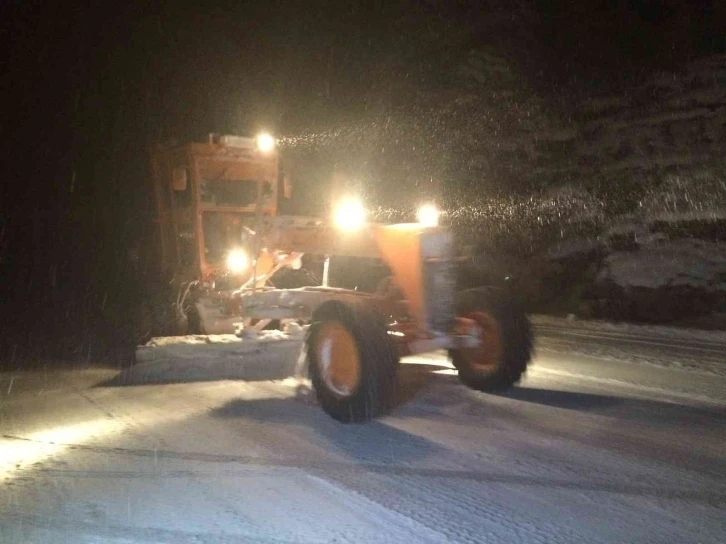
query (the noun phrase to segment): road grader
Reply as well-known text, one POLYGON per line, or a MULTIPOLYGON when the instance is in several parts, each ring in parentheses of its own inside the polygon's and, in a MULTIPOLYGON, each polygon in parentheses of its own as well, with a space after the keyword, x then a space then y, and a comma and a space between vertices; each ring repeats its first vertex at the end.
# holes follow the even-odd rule
MULTIPOLYGON (((397 402, 397 371, 400 357, 445 349, 463 384, 480 391, 502 390, 516 383, 526 369, 532 350, 532 336, 526 314, 502 292, 486 287, 456 292, 454 239, 451 230, 438 225, 438 211, 431 205, 422 206, 416 222, 397 224, 368 223, 362 203, 350 195, 333 204, 329 219, 280 214, 281 203, 291 196, 290 178, 282 174, 275 138, 263 133, 255 138, 211 135, 208 142, 159 147, 152 153, 153 181, 157 217, 158 263, 170 275, 177 295, 175 305, 181 326, 176 334, 191 334, 204 345, 204 335, 232 335, 248 348, 269 337, 267 329, 276 328, 282 341, 300 335, 299 371, 309 377, 317 401, 325 412, 340 422, 364 422, 391 411, 397 402), (361 263, 380 262, 389 273, 369 291, 330 286, 331 257, 361 259, 361 263), (304 255, 318 256, 323 275, 318 284, 285 289, 274 286, 281 270, 301 268, 304 255)), ((149 345, 138 347, 138 352, 148 359, 149 345)), ((171 344, 154 339, 156 348, 171 344)))

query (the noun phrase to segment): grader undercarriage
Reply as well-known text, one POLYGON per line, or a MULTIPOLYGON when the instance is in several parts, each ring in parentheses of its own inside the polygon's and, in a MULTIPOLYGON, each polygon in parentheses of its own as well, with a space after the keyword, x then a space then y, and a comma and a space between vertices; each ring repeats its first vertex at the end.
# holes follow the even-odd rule
MULTIPOLYGON (((263 344, 274 359, 277 344, 282 358, 304 353, 294 371, 309 376, 317 399, 325 412, 341 422, 362 422, 389 412, 397 403, 397 368, 400 357, 446 349, 464 384, 482 391, 505 388, 517 382, 530 360, 532 344, 528 320, 519 308, 494 289, 484 288, 456 293, 454 241, 451 231, 429 220, 395 225, 368 224, 360 204, 347 200, 332 221, 277 214, 278 193, 282 193, 277 158, 253 146, 253 140, 215 141, 166 150, 155 155, 155 183, 162 235, 167 228, 166 249, 175 245, 178 268, 184 269, 180 240, 191 240, 191 257, 179 283, 180 296, 175 306, 202 335, 233 335, 224 352, 241 361, 263 344), (381 261, 391 273, 371 292, 330 287, 328 277, 331 256, 381 261), (276 274, 286 268, 299 269, 304 254, 320 256, 324 263, 321 284, 291 289, 274 288, 276 274), (215 222, 226 224, 233 232, 223 253, 209 251, 216 243, 204 229, 215 222), (229 206, 230 202, 209 201, 210 181, 226 183, 219 195, 249 193, 244 206, 229 206), (188 211, 173 208, 178 190, 189 190, 188 211), (208 214, 227 214, 212 221, 208 214), (190 235, 184 232, 184 225, 192 226, 190 235), (233 184, 252 184, 243 190, 233 184), (164 201, 172 203, 168 211, 163 208, 164 201), (172 197, 163 199, 166 190, 172 197)), ((176 349, 173 341, 154 339, 136 352, 141 363, 165 360, 164 349, 176 349)))

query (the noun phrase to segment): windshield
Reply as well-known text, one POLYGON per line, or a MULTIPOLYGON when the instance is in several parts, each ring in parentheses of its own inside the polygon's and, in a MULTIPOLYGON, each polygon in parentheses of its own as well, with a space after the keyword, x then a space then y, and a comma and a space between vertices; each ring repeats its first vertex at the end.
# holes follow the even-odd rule
POLYGON ((202 223, 204 239, 206 261, 210 264, 217 264, 222 262, 230 250, 245 246, 249 237, 249 230, 254 220, 254 214, 250 214, 223 212, 215 212, 207 211, 202 214, 202 223))
POLYGON ((262 195, 265 202, 274 197, 274 188, 273 183, 276 178, 276 165, 272 163, 265 163, 243 160, 222 159, 216 157, 212 158, 201 158, 198 163, 199 181, 199 195, 200 201, 204 206, 227 207, 252 207, 256 204, 258 185, 262 181, 262 195))
POLYGON ((203 204, 214 206, 247 207, 255 204, 257 193, 257 181, 249 179, 201 179, 200 184, 200 199, 203 204))

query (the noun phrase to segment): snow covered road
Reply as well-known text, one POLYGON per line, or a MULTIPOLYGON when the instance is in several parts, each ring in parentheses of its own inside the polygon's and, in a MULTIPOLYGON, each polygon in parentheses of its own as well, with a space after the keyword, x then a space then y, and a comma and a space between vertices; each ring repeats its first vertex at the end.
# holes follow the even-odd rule
MULTIPOLYGON (((539 324, 538 355, 521 385, 505 395, 480 394, 462 387, 443 356, 411 358, 400 368, 404 402, 392 415, 364 426, 341 426, 319 409, 295 398, 294 383, 229 381, 129 386, 113 385, 114 370, 95 369, 2 373, 0 384, 0 542, 66 543, 347 542, 701 542, 726 543, 726 376, 719 370, 720 346, 702 339, 679 343, 712 351, 683 356, 688 361, 708 360, 703 365, 658 363, 651 337, 632 340, 539 324)), ((676 348, 660 348, 677 363, 676 348)))

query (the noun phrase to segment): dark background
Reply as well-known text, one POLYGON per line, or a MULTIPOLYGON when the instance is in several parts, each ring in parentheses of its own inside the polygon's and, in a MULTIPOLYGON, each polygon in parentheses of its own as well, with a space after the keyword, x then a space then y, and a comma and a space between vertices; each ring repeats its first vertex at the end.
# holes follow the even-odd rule
MULTIPOLYGON (((623 93, 653 73, 724 51, 724 10, 716 0, 510 1, 267 1, 261 2, 163 3, 91 3, 3 2, 0 31, 3 55, 2 181, 0 187, 0 346, 4 358, 19 366, 30 357, 123 361, 139 334, 134 319, 139 290, 129 253, 152 228, 147 149, 150 144, 169 139, 204 139, 209 132, 248 134, 264 128, 282 137, 281 148, 296 172, 298 204, 312 213, 321 201, 332 167, 348 175, 382 217, 398 217, 423 198, 435 198, 449 211, 490 197, 520 203, 557 182, 524 174, 516 149, 535 137, 568 126, 574 105, 604 92, 623 93)), ((467 224, 477 224, 477 213, 471 212, 467 224)))

